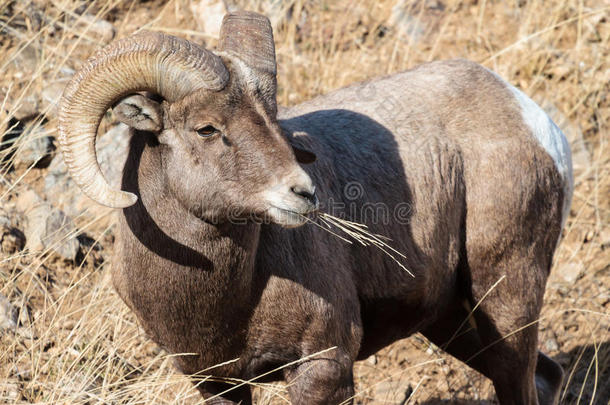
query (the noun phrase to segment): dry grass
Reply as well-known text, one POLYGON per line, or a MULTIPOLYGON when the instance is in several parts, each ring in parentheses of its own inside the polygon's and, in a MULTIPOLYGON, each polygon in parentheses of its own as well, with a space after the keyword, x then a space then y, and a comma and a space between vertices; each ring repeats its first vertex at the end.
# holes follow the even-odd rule
MULTIPOLYGON (((610 8, 604 0, 425 1, 409 0, 403 2, 411 17, 411 25, 401 27, 390 22, 395 1, 296 1, 292 3, 292 19, 279 23, 275 33, 279 66, 279 102, 288 106, 356 81, 401 70, 426 61, 462 56, 493 69, 540 102, 568 134, 575 152, 576 188, 571 213, 548 286, 542 317, 540 346, 568 370, 562 403, 606 404, 610 398, 610 232, 608 226, 610 215, 610 156, 608 148, 610 61, 610 8)), ((0 336, 0 403, 197 403, 200 399, 186 378, 173 371, 170 357, 145 338, 135 319, 112 290, 108 277, 112 254, 112 214, 91 205, 75 219, 79 232, 93 239, 82 252, 76 264, 59 259, 50 248, 41 253, 20 252, 1 256, 0 291, 22 310, 19 327, 0 336)), ((141 2, 110 0, 83 2, 73 0, 27 1, 0 1, 0 129, 5 157, 38 137, 58 135, 53 103, 40 104, 38 118, 27 121, 24 132, 12 118, 19 106, 38 101, 43 91, 58 85, 94 51, 105 43, 90 21, 79 16, 84 12, 112 22, 120 38, 143 28, 162 31, 214 46, 214 39, 198 31, 187 0, 141 2), (9 133, 22 134, 13 140, 9 133)), ((494 403, 490 382, 427 343, 423 338, 416 336, 395 344, 356 366, 357 403, 399 403, 410 393, 409 403, 438 403, 453 398, 466 403, 494 403)), ((0 207, 19 213, 18 197, 30 189, 41 191, 46 170, 32 166, 0 167, 0 207)), ((285 386, 253 383, 260 404, 287 402, 285 386)), ((252 9, 267 9, 263 1, 245 0, 238 2, 252 9)))
POLYGON ((404 254, 392 247, 392 240, 385 236, 373 233, 369 230, 367 225, 336 217, 329 214, 321 212, 317 217, 321 224, 306 217, 312 224, 318 226, 340 239, 349 244, 355 242, 364 247, 370 246, 380 250, 397 264, 401 268, 414 278, 413 274, 403 263, 403 259, 407 258, 404 254), (346 235, 342 237, 340 234, 346 235))

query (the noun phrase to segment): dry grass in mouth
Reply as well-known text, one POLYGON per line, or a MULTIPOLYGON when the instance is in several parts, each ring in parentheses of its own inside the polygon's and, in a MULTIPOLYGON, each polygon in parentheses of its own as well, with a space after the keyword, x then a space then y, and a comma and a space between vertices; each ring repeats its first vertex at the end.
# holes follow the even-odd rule
MULTIPOLYGON (((610 399, 610 238, 610 156, 608 149, 610 114, 610 41, 609 6, 605 0, 493 1, 457 0, 366 0, 346 1, 290 0, 279 8, 292 10, 290 19, 263 0, 237 0, 239 6, 281 17, 274 20, 278 63, 278 104, 292 105, 354 82, 402 70, 430 60, 465 57, 491 68, 539 102, 568 135, 575 155, 575 191, 572 209, 552 268, 540 321, 540 348, 562 364, 566 372, 561 403, 606 405, 610 399)), ((65 189, 65 199, 54 199, 44 188, 52 167, 17 162, 13 157, 43 138, 58 136, 53 94, 87 58, 106 43, 98 21, 105 20, 115 28, 115 40, 143 29, 170 33, 214 48, 215 36, 204 32, 190 9, 197 0, 144 1, 94 0, 0 0, 0 217, 10 219, 10 227, 23 232, 28 212, 21 200, 27 192, 34 191, 55 210, 65 210, 75 227, 58 227, 59 239, 42 250, 1 250, 0 263, 0 292, 18 311, 18 323, 0 334, 0 404, 190 404, 203 402, 188 378, 175 372, 171 356, 161 350, 145 336, 134 317, 113 290, 109 278, 114 238, 113 215, 78 196, 79 190, 65 189), (77 260, 62 259, 53 248, 75 235, 83 240, 77 260), (33 117, 15 121, 18 111, 33 105, 33 117), (72 200, 83 204, 71 214, 72 200)), ((391 346, 355 366, 356 404, 495 404, 490 382, 427 342, 419 334, 391 346)), ((322 215, 315 224, 353 244, 383 249, 400 262, 405 258, 391 248, 392 242, 358 224, 322 215)), ((286 385, 252 383, 258 405, 287 403, 286 385)), ((2 249, 20 237, 2 230, 2 249)), ((104 135, 112 123, 110 114, 99 130, 104 135)))
POLYGON ((322 223, 320 224, 309 218, 305 217, 309 223, 313 224, 346 242, 350 244, 354 241, 362 246, 372 246, 377 248, 387 255, 405 271, 413 277, 412 273, 396 256, 403 259, 407 259, 405 255, 394 248, 390 245, 391 239, 385 236, 370 232, 367 225, 339 218, 326 213, 319 212, 316 217, 322 223), (347 235, 344 237, 337 232, 347 235), (336 233, 333 229, 337 229, 336 233))

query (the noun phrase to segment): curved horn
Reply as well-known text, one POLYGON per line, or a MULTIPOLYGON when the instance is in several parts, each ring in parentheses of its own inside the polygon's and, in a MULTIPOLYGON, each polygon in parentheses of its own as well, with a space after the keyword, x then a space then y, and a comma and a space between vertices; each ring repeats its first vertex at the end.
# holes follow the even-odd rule
POLYGON ((247 11, 237 11, 227 14, 223 19, 220 34, 218 49, 225 52, 232 54, 240 59, 250 68, 276 76, 276 70, 275 49, 272 28, 268 18, 260 14, 247 11))
POLYGON ((220 90, 227 84, 229 74, 220 58, 209 51, 182 39, 158 33, 144 32, 134 36, 120 40, 101 50, 91 57, 75 75, 65 89, 60 105, 59 118, 59 145, 71 176, 84 193, 100 204, 115 208, 124 208, 132 205, 138 200, 134 194, 111 188, 101 172, 95 150, 96 133, 100 122, 107 109, 122 97, 137 91, 150 91, 158 94, 170 102, 178 100, 196 90, 204 88, 215 91, 220 90))
POLYGON ((264 107, 273 118, 277 115, 276 94, 277 90, 275 48, 271 24, 265 16, 253 12, 243 11, 239 11, 225 15, 223 21, 220 34, 218 49, 237 58, 255 73, 247 76, 255 83, 264 107))

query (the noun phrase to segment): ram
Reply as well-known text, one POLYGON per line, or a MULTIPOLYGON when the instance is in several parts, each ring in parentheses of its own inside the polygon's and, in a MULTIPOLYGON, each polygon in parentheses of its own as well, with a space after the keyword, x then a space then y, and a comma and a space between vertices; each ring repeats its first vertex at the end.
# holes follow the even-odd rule
POLYGON ((209 372, 219 378, 197 383, 203 397, 219 403, 252 403, 248 386, 233 386, 221 378, 248 380, 288 363, 293 364, 268 377, 288 380, 290 397, 294 404, 338 404, 354 395, 352 363, 418 331, 492 380, 501 404, 557 404, 563 372, 559 365, 537 350, 537 323, 554 252, 570 203, 573 184, 569 144, 563 134, 533 101, 493 73, 471 61, 455 60, 427 63, 407 71, 344 88, 288 109, 277 109, 275 52, 271 27, 265 16, 241 11, 225 16, 216 54, 182 39, 148 31, 113 43, 93 56, 76 74, 64 92, 60 110, 60 146, 71 175, 85 193, 100 204, 121 208, 113 270, 113 285, 154 341, 172 353, 190 353, 176 357, 176 365, 183 373, 196 374, 219 364, 209 372), (120 120, 134 128, 120 190, 112 189, 103 177, 95 155, 96 130, 103 115, 111 106, 120 120), (365 221, 371 232, 391 237, 393 248, 404 254, 405 271, 381 250, 348 244, 307 221, 321 203, 322 209, 347 219, 365 221), (370 215, 370 206, 388 208, 383 220, 370 215))

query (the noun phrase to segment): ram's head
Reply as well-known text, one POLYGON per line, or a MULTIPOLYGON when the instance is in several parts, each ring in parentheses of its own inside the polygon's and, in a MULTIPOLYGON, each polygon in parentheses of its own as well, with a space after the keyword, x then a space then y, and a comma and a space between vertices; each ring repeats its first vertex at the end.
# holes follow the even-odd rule
POLYGON ((303 215, 318 208, 312 181, 296 162, 306 163, 315 160, 312 153, 291 148, 277 122, 275 51, 271 26, 264 16, 248 12, 238 12, 226 16, 222 26, 218 55, 185 40, 158 33, 144 32, 116 42, 98 52, 79 71, 65 90, 60 109, 60 144, 65 161, 74 180, 89 197, 103 205, 119 208, 129 207, 137 201, 137 195, 111 188, 101 173, 95 154, 96 129, 107 109, 113 106, 118 119, 137 130, 155 134, 169 191, 188 209, 203 217, 224 218, 230 211, 260 215, 286 226, 300 225, 304 220, 303 215), (138 93, 145 91, 158 96, 150 98, 138 93))

